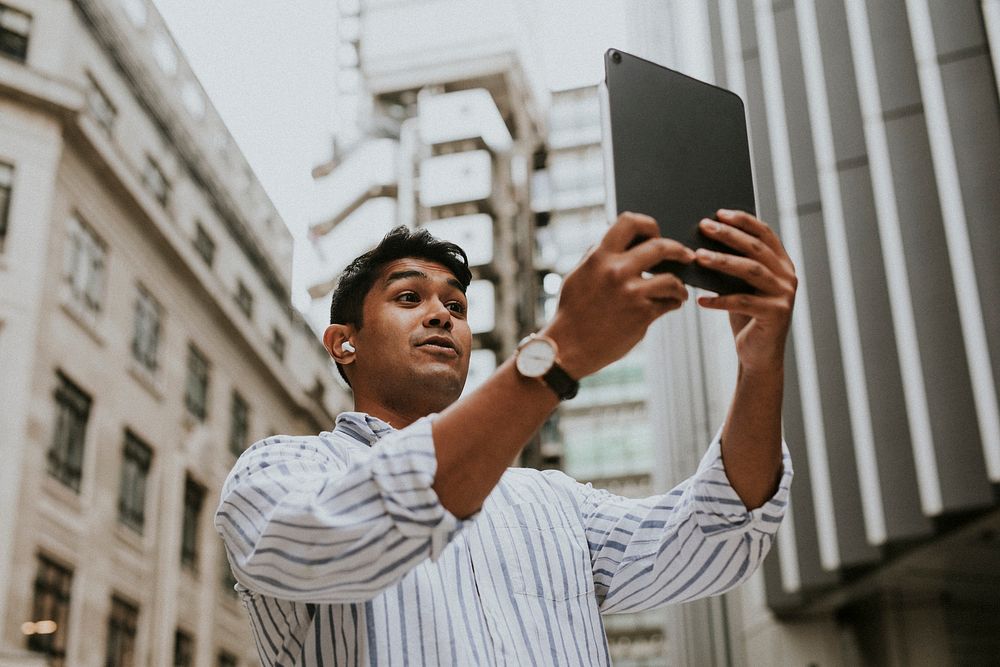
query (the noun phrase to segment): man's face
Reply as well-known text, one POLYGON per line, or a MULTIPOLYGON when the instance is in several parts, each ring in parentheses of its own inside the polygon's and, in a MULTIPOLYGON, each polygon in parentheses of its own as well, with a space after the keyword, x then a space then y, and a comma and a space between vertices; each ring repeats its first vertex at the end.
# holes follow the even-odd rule
POLYGON ((363 326, 355 333, 356 347, 352 384, 371 387, 380 395, 395 401, 415 400, 415 392, 443 408, 459 397, 468 373, 472 336, 467 319, 467 300, 456 277, 441 264, 417 258, 406 258, 390 262, 383 269, 363 302, 363 326))

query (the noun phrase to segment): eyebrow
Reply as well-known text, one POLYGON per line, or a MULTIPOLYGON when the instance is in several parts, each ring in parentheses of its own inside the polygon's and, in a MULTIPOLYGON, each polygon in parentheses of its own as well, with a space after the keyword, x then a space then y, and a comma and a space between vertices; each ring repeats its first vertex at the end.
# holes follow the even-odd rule
MULTIPOLYGON (((417 270, 404 270, 391 273, 383 283, 383 287, 387 287, 392 283, 401 280, 415 278, 425 280, 429 280, 429 276, 424 272, 417 270)), ((449 285, 457 289, 464 294, 466 291, 461 283, 456 278, 451 278, 446 281, 449 285)))

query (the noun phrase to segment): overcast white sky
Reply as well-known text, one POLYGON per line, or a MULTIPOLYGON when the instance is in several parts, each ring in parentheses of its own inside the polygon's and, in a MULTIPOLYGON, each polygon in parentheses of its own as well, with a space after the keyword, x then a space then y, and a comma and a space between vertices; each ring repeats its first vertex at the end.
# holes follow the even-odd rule
MULTIPOLYGON (((329 0, 154 0, 188 61, 295 238, 298 252, 310 220, 311 167, 329 157, 330 140, 337 122, 335 87, 337 2, 329 0)), ((591 83, 601 79, 603 50, 612 45, 622 47, 626 31, 620 0, 538 0, 543 24, 539 29, 545 45, 543 54, 548 83, 553 90, 591 83)), ((300 281, 293 282, 294 302, 302 306, 300 281)))

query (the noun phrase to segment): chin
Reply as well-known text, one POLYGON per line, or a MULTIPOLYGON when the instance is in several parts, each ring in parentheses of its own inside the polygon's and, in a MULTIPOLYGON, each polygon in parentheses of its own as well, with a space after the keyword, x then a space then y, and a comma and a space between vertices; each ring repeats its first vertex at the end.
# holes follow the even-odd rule
POLYGON ((442 409, 458 400, 465 386, 466 377, 458 377, 454 375, 435 374, 421 378, 420 390, 429 401, 442 405, 442 409))

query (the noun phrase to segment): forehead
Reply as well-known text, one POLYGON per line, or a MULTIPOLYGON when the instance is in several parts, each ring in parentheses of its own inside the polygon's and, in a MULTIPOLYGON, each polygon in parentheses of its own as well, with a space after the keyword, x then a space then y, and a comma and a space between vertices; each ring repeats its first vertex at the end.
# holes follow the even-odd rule
POLYGON ((451 284, 461 290, 461 285, 451 271, 441 263, 418 258, 401 258, 388 263, 380 270, 373 287, 377 289, 385 289, 401 279, 407 279, 426 280, 451 284))

